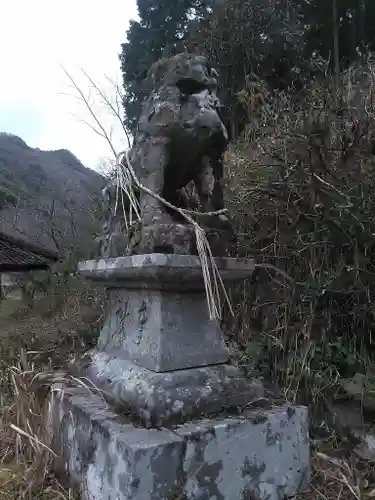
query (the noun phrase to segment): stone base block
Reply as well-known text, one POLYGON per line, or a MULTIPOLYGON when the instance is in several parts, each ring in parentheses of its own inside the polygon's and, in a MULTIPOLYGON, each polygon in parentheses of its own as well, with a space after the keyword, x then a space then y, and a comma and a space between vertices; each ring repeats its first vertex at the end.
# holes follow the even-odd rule
MULTIPOLYGON (((99 253, 102 258, 115 258, 123 256, 156 253, 183 255, 198 255, 194 226, 176 223, 162 224, 144 226, 139 223, 133 225, 129 232, 125 229, 124 224, 120 224, 115 230, 99 240, 99 253)), ((204 230, 212 252, 215 257, 226 257, 231 255, 235 249, 236 237, 230 222, 224 215, 218 216, 205 217, 197 214, 199 223, 204 230)))
POLYGON ((108 294, 108 313, 99 337, 98 350, 105 352, 116 351, 118 356, 130 359, 139 365, 157 372, 162 372, 227 362, 229 356, 218 321, 209 321, 206 298, 204 292, 188 293, 167 292, 151 290, 141 290, 109 289, 108 294))
POLYGON ((249 404, 265 395, 262 383, 256 380, 252 381, 245 379, 238 368, 232 365, 225 364, 180 370, 163 373, 158 373, 139 366, 132 362, 104 352, 94 352, 87 368, 87 378, 92 381, 94 385, 102 390, 108 400, 124 411, 130 412, 137 416, 145 427, 158 427, 183 422, 190 418, 199 417, 203 414, 215 413, 227 408, 232 408, 249 404))
POLYGON ((55 469, 68 474, 72 482, 80 486, 83 500, 282 500, 287 497, 292 497, 308 485, 310 471, 310 464, 307 408, 286 406, 267 410, 247 411, 240 417, 199 420, 175 428, 149 429, 135 426, 108 407, 103 399, 80 389, 64 390, 60 387, 51 404, 50 422, 55 433, 54 449, 59 456, 55 464, 55 469))
MULTIPOLYGON (((172 223, 170 224, 161 224, 149 226, 142 226, 137 229, 128 247, 128 252, 135 255, 158 253, 184 255, 198 255, 196 243, 195 229, 190 225, 172 223)), ((206 217, 205 221, 201 216, 198 221, 204 230, 211 249, 212 254, 216 257, 229 257, 235 248, 236 238, 232 227, 228 219, 224 216, 206 217)))

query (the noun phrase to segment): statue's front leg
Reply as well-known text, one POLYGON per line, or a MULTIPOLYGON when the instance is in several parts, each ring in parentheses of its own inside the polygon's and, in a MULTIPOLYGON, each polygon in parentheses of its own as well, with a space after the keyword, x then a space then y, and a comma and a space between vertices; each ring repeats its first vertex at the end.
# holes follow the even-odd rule
MULTIPOLYGON (((153 193, 140 191, 141 223, 136 231, 131 244, 131 253, 136 254, 162 253, 167 254, 195 254, 196 250, 195 233, 194 228, 181 217, 177 217, 171 209, 169 213, 165 204, 154 196, 153 194, 163 197, 165 182, 165 173, 169 158, 167 140, 158 139, 148 139, 147 144, 142 144, 142 154, 130 161, 138 168, 135 172, 141 184, 153 193)), ((176 193, 175 197, 167 198, 177 207, 180 203, 176 193)))
POLYGON ((196 187, 201 204, 202 212, 210 212, 214 210, 213 205, 213 194, 215 186, 215 179, 213 167, 211 160, 208 156, 202 157, 202 164, 199 172, 195 180, 196 187))
MULTIPOLYGON (((148 143, 143 143, 141 151, 137 152, 136 161, 137 166, 136 173, 141 184, 154 194, 162 196, 165 178, 165 168, 168 161, 167 141, 164 139, 149 139, 148 143)), ((171 222, 171 216, 167 213, 165 205, 154 196, 148 192, 141 190, 139 195, 141 211, 142 225, 147 226, 166 224, 171 222)))

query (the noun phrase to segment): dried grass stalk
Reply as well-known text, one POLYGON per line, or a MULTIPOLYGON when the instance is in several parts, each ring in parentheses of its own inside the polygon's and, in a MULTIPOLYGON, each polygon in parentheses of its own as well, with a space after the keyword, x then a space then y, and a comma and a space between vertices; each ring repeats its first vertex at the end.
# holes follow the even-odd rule
POLYGON ((24 499, 61 500, 73 500, 72 492, 65 489, 51 474, 52 459, 56 456, 52 449, 52 443, 53 435, 47 425, 47 403, 49 399, 49 389, 55 382, 68 381, 67 374, 60 372, 38 372, 25 351, 21 349, 18 363, 4 371, 0 381, 0 389, 6 393, 6 406, 1 408, 0 433, 0 498, 6 500, 24 499))

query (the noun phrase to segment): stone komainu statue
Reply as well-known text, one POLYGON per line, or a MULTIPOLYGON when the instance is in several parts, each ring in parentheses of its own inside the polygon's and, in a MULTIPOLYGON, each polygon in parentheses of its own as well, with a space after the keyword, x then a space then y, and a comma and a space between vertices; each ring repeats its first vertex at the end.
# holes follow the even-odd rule
MULTIPOLYGON (((203 215, 203 213, 220 211, 224 208, 222 180, 223 176, 223 156, 228 144, 228 135, 220 114, 220 104, 217 94, 217 73, 208 64, 206 58, 197 55, 184 53, 168 59, 163 59, 154 64, 149 71, 146 82, 149 94, 144 102, 133 146, 129 154, 130 162, 141 184, 158 194, 175 206, 188 209, 195 208, 201 213, 194 218, 205 230, 213 254, 217 256, 228 255, 234 236, 231 223, 226 215, 203 215), (187 186, 194 186, 197 195, 194 204, 194 198, 188 195, 187 186)), ((124 223, 123 210, 119 207, 116 214, 112 215, 116 190, 114 182, 105 189, 108 214, 104 227, 100 252, 102 257, 114 257, 124 255, 159 252, 164 253, 197 254, 194 229, 176 212, 167 208, 160 201, 141 191, 137 193, 140 204, 142 221, 127 230, 124 223)))

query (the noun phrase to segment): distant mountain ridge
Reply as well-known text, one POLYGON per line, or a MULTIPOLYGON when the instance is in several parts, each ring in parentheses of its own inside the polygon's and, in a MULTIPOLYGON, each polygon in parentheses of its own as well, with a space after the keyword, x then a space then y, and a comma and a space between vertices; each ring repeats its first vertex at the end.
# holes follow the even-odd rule
POLYGON ((87 168, 68 150, 46 151, 29 147, 21 138, 7 133, 0 133, 0 231, 13 236, 20 237, 53 250, 66 251, 85 238, 93 221, 93 209, 100 199, 100 193, 105 184, 104 178, 96 172, 87 168))

